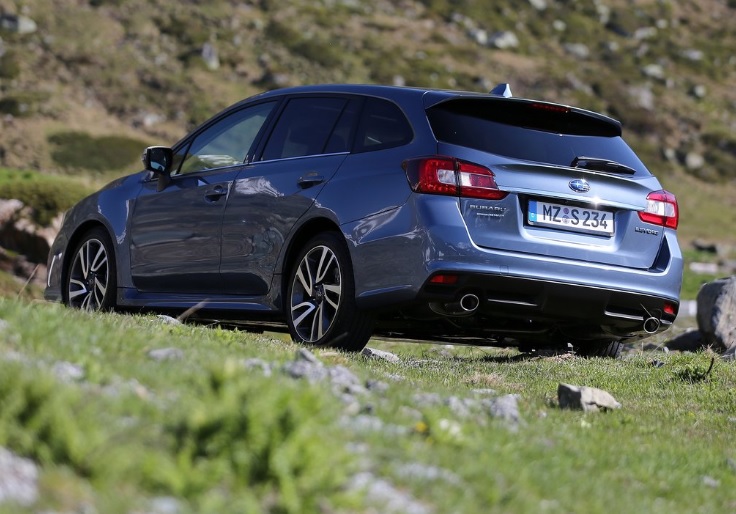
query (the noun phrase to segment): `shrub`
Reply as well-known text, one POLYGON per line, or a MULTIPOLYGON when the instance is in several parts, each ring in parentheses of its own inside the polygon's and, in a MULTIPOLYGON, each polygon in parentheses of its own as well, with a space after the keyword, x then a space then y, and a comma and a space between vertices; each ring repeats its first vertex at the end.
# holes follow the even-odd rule
POLYGON ((131 165, 138 160, 144 148, 149 145, 142 141, 122 136, 110 136, 94 137, 84 132, 69 131, 71 132, 62 132, 49 136, 48 141, 54 146, 51 155, 54 162, 65 168, 93 170, 102 172, 112 170, 119 170, 131 165))

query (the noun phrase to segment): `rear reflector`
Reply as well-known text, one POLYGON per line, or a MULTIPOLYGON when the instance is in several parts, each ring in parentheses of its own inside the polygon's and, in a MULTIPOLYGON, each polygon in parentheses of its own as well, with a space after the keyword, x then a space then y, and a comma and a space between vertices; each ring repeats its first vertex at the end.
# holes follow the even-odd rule
POLYGON ((639 211, 639 216, 642 221, 674 229, 677 228, 679 221, 679 210, 676 198, 672 193, 664 190, 660 190, 648 194, 647 199, 647 205, 645 211, 639 211))
POLYGON ((499 190, 495 180, 495 176, 491 170, 483 166, 449 157, 434 156, 407 160, 402 165, 406 172, 410 186, 414 192, 493 200, 499 200, 505 198, 508 193, 499 190))
POLYGON ((665 302, 663 310, 664 314, 671 316, 675 316, 677 314, 677 310, 676 305, 670 302, 665 302))
POLYGON ((430 278, 429 283, 434 284, 453 285, 458 282, 458 276, 451 274, 437 274, 430 278))

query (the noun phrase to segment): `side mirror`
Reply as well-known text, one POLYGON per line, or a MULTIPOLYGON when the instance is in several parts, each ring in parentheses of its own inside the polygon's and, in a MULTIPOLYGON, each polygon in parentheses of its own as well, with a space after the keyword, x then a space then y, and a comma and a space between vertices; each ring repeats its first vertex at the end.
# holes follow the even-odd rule
POLYGON ((146 148, 142 156, 142 161, 146 170, 150 171, 157 174, 169 175, 171 166, 173 159, 173 153, 172 148, 160 146, 153 146, 146 148))

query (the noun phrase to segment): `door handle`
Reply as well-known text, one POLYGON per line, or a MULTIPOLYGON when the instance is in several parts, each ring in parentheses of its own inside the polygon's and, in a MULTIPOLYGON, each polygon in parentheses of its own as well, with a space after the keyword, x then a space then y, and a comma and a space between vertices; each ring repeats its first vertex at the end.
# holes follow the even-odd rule
POLYGON ((297 183, 301 188, 305 189, 321 183, 325 180, 324 176, 320 175, 315 172, 311 172, 299 178, 297 183))
POLYGON ((218 200, 227 194, 227 190, 221 186, 217 186, 212 189, 206 191, 204 196, 207 201, 214 202, 218 200))

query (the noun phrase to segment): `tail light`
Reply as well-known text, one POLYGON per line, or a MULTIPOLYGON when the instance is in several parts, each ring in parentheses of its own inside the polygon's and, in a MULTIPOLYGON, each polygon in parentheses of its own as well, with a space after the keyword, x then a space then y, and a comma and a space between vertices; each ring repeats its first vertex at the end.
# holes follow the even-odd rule
POLYGON ((483 199, 498 200, 505 198, 508 193, 499 190, 495 180, 495 176, 491 170, 483 166, 453 158, 445 157, 427 157, 408 160, 402 164, 411 188, 415 192, 483 199))
POLYGON ((643 211, 639 211, 639 216, 642 221, 674 229, 677 228, 679 221, 679 210, 676 198, 672 193, 664 190, 648 193, 647 200, 647 208, 643 211))

